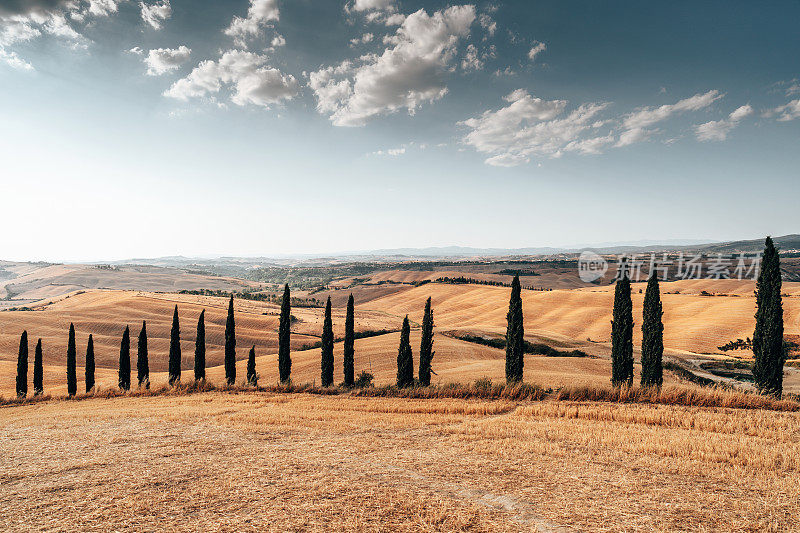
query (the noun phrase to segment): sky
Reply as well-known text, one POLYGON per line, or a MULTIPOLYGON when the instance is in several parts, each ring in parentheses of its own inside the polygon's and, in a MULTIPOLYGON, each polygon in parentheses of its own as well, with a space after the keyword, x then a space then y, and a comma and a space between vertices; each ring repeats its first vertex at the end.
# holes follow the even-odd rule
POLYGON ((261 256, 430 246, 517 247, 564 246, 602 242, 736 239, 800 233, 800 62, 800 2, 770 2, 769 7, 742 1, 611 2, 554 0, 458 3, 402 0, 0 0, 0 192, 3 201, 0 258, 13 260, 86 261, 165 256, 261 256))

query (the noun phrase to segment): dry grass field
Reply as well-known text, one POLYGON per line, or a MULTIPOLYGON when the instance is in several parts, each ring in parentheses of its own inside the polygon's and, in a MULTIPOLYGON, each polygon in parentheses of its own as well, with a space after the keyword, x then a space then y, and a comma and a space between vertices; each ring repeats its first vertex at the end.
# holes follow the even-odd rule
MULTIPOLYGON (((748 395, 744 401, 702 401, 718 393, 686 384, 669 370, 665 376, 667 394, 652 405, 643 397, 627 397, 624 404, 608 394, 610 317, 613 290, 600 288, 523 292, 526 339, 564 349, 582 349, 589 357, 525 356, 525 381, 556 391, 541 401, 376 397, 347 393, 330 396, 269 390, 135 393, 114 398, 120 337, 125 324, 131 325, 134 366, 136 337, 142 320, 148 320, 152 388, 164 386, 172 308, 180 306, 184 380, 191 382, 196 321, 201 309, 206 309, 208 379, 221 386, 226 298, 142 291, 96 290, 72 293, 35 311, 0 311, 0 396, 13 397, 17 346, 21 329, 44 341, 45 401, 0 407, 0 520, 4 530, 183 531, 281 530, 480 531, 800 531, 800 412, 765 410, 748 395), (64 362, 68 324, 74 321, 78 334, 78 390, 83 391, 83 356, 89 332, 96 341, 98 396, 66 401, 64 362), (748 405, 750 409, 711 407, 707 405, 748 405)), ((424 300, 432 296, 436 322, 434 384, 466 383, 486 377, 500 383, 504 377, 504 351, 455 338, 458 334, 503 335, 509 289, 501 286, 428 284, 388 284, 390 291, 371 290, 356 308, 356 331, 391 330, 385 334, 355 340, 355 367, 373 373, 378 387, 395 382, 399 323, 407 312, 413 323, 411 342, 416 357, 424 300)), ((674 282, 663 286, 666 355, 673 358, 727 357, 716 346, 752 334, 754 303, 751 282, 674 282)), ((246 350, 255 344, 261 385, 276 384, 278 307, 270 303, 236 300, 237 381, 244 382, 246 350)), ((318 383, 321 350, 301 348, 320 339, 322 309, 293 308, 292 377, 295 383, 318 383)), ((784 286, 787 334, 800 335, 800 284, 784 286)), ((800 392, 800 368, 786 371, 785 391, 800 392)), ((333 311, 335 336, 343 335, 344 308, 333 311)), ((335 345, 335 380, 341 380, 342 343, 335 345)), ((634 284, 634 314, 641 315, 642 296, 634 284)), ((343 303, 349 288, 334 292, 334 300, 343 303)))
POLYGON ((0 522, 5 530, 270 531, 372 530, 388 531, 797 531, 800 508, 800 414, 769 411, 598 403, 332 397, 295 394, 211 392, 191 395, 55 401, 0 409, 0 522))

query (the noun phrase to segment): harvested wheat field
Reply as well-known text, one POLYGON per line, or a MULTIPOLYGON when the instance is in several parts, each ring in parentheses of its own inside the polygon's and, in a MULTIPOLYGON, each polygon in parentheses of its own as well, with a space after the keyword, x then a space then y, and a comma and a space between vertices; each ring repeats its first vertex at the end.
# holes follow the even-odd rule
MULTIPOLYGON (((17 348, 22 330, 28 330, 31 351, 38 337, 43 339, 46 390, 56 395, 65 392, 64 366, 68 325, 74 321, 77 333, 79 381, 82 377, 86 341, 90 332, 94 336, 99 385, 103 388, 115 387, 120 338, 125 325, 130 325, 134 363, 137 336, 142 320, 147 320, 152 383, 166 382, 167 358, 172 311, 178 304, 181 323, 182 371, 192 373, 196 319, 205 308, 208 377, 221 380, 227 300, 217 297, 151 292, 98 290, 75 294, 34 311, 0 311, 0 395, 13 396, 17 348)), ((385 334, 356 340, 356 371, 367 370, 375 376, 377 385, 395 381, 399 324, 408 313, 414 329, 421 320, 425 299, 432 297, 436 326, 434 383, 465 382, 484 377, 501 380, 504 374, 504 351, 455 338, 462 334, 500 336, 505 333, 509 290, 505 287, 430 283, 419 287, 405 286, 400 290, 356 305, 356 331, 391 331, 385 334)), ((525 357, 525 380, 546 387, 606 383, 610 374, 609 345, 613 287, 600 287, 588 289, 543 291, 523 291, 526 339, 561 349, 581 349, 591 358, 525 357)), ((665 356, 690 361, 699 356, 751 358, 749 349, 723 355, 717 347, 732 340, 752 336, 755 305, 752 282, 730 280, 663 283, 665 356), (702 290, 716 296, 701 296, 702 290)), ((261 301, 235 300, 237 352, 240 379, 244 378, 247 350, 255 345, 258 371, 264 383, 277 382, 277 348, 278 306, 261 301)), ((296 321, 292 324, 293 380, 307 384, 319 379, 320 351, 302 349, 319 341, 322 325, 322 308, 293 308, 296 321)), ((800 334, 800 283, 784 283, 785 332, 790 335, 800 334)), ((633 284, 635 352, 640 344, 641 285, 633 284)), ((785 368, 785 392, 800 393, 800 368, 785 368)), ((333 308, 334 333, 337 338, 343 337, 345 308, 333 308)), ((335 343, 335 380, 341 380, 342 343, 335 343)), ((411 341, 415 354, 419 346, 419 330, 413 329, 411 341)), ((668 382, 675 379, 671 373, 665 374, 668 382)))
POLYGON ((373 398, 297 394, 210 392, 187 395, 56 401, 0 409, 0 521, 6 530, 62 530, 107 531, 123 529, 201 531, 263 530, 504 531, 797 531, 800 508, 800 414, 773 411, 602 403, 373 398))

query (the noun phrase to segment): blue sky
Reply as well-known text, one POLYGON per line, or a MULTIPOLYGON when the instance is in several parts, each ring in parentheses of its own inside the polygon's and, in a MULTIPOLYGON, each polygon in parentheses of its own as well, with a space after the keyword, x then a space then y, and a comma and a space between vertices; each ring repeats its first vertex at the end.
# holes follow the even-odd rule
POLYGON ((447 245, 518 247, 668 239, 737 239, 799 232, 800 160, 799 3, 773 2, 768 9, 748 2, 500 2, 454 3, 395 0, 238 0, 232 1, 0 0, 0 169, 6 229, 0 236, 0 257, 8 259, 92 260, 165 255, 261 255, 447 245))

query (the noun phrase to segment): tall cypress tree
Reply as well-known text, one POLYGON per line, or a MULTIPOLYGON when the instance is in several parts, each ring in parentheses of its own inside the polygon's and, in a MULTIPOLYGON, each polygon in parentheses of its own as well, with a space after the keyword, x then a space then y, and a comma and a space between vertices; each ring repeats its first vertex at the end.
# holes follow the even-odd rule
POLYGON ((194 375, 196 381, 205 380, 205 354, 206 350, 205 341, 204 309, 203 308, 198 320, 195 346, 194 367, 194 375))
POLYGON ((247 368, 247 382, 252 386, 256 387, 258 380, 258 375, 256 371, 255 352, 255 346, 252 346, 249 353, 248 357, 247 368))
POLYGON ((419 381, 424 386, 429 386, 431 379, 431 363, 435 352, 433 351, 434 337, 433 329, 434 323, 433 312, 431 306, 431 298, 429 297, 426 302, 422 324, 421 341, 419 364, 419 381))
POLYGON ((641 382, 642 387, 653 386, 661 387, 663 381, 663 369, 662 365, 663 347, 663 325, 662 318, 663 314, 657 275, 654 271, 649 278, 645 293, 643 306, 642 339, 642 354, 641 359, 642 363, 641 382))
POLYGON ((517 274, 512 281, 512 287, 507 316, 506 351, 506 378, 507 382, 517 382, 522 381, 523 377, 524 357, 524 340, 523 309, 519 276, 517 274))
POLYGON ((290 345, 291 312, 290 291, 288 284, 285 284, 284 293, 282 298, 281 309, 279 324, 279 350, 278 357, 279 373, 280 383, 287 383, 290 379, 291 368, 290 345))
POLYGON ((33 382, 34 396, 38 396, 43 394, 43 373, 42 348, 41 339, 38 339, 35 351, 34 359, 33 382))
POLYGON ((23 331, 20 340, 18 355, 16 385, 16 389, 17 397, 22 398, 27 397, 28 355, 28 340, 27 331, 23 331))
POLYGON ((228 310, 225 333, 225 356, 224 360, 226 381, 229 386, 234 385, 236 377, 236 356, 235 349, 236 345, 233 296, 231 296, 229 303, 228 310))
POLYGON ((407 314, 402 325, 397 361, 397 381, 396 383, 398 388, 413 386, 414 382, 413 371, 413 357, 410 342, 410 326, 407 314))
POLYGON ((124 331, 120 347, 119 368, 119 388, 124 391, 130 390, 131 378, 130 343, 130 333, 129 328, 127 325, 124 331))
POLYGON ((170 337, 169 358, 168 369, 168 381, 170 386, 173 386, 180 381, 181 373, 181 357, 180 334, 180 330, 177 304, 174 309, 174 313, 170 337))
POLYGON ((68 396, 73 397, 77 393, 76 359, 75 332, 74 326, 71 322, 69 332, 67 352, 67 361, 66 365, 67 373, 67 384, 68 396))
POLYGON ((95 386, 95 359, 93 343, 93 336, 91 333, 88 339, 85 363, 85 388, 87 395, 95 386))
POLYGON ((754 381, 759 392, 780 398, 782 394, 783 376, 783 368, 786 357, 786 350, 784 344, 784 329, 781 290, 782 285, 778 251, 775 247, 772 238, 767 236, 756 288, 756 323, 753 339, 753 351, 755 359, 753 369, 754 381))
POLYGON ((630 281, 627 271, 627 265, 623 262, 620 267, 625 270, 616 284, 612 324, 612 382, 613 386, 631 385, 633 380, 633 352, 632 335, 633 327, 631 290, 630 281))
POLYGON ((334 338, 331 312, 331 299, 328 297, 325 310, 321 340, 321 383, 323 387, 328 387, 333 384, 334 362, 334 338))
POLYGON ((354 384, 354 342, 355 338, 354 325, 354 300, 352 292, 348 298, 345 325, 345 334, 343 346, 344 355, 343 356, 343 363, 344 385, 351 388, 354 384))
POLYGON ((146 321, 143 321, 141 330, 138 337, 137 354, 137 372, 138 386, 140 387, 144 386, 146 389, 150 389, 149 370, 148 344, 146 328, 146 321))

